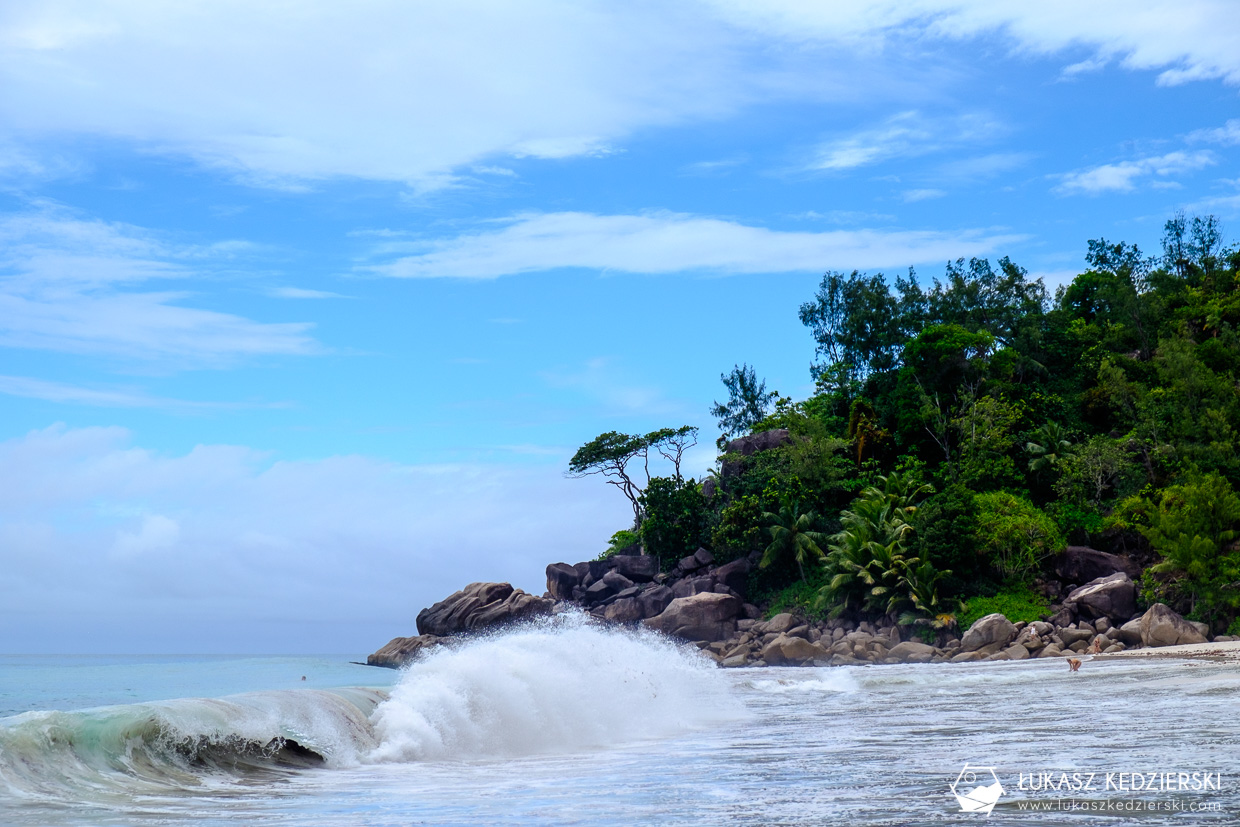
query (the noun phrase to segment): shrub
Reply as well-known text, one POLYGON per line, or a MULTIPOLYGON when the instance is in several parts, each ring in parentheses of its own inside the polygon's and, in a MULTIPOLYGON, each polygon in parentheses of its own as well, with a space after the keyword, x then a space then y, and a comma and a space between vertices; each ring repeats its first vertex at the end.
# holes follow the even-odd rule
POLYGON ((1065 544, 1058 528, 1052 519, 1026 499, 1003 491, 978 494, 975 499, 978 509, 978 526, 977 535, 979 547, 990 559, 991 566, 1007 580, 1026 580, 1035 573, 1047 557, 1063 549, 1065 544))
POLYGON ((983 556, 979 555, 976 535, 978 523, 977 508, 972 492, 957 483, 929 498, 917 510, 914 523, 918 554, 921 559, 929 562, 938 570, 951 572, 939 581, 941 597, 961 596, 976 592, 976 584, 989 578, 989 565, 983 556))
POLYGON ((672 478, 653 477, 639 501, 645 514, 640 533, 647 554, 659 558, 665 568, 670 568, 679 559, 694 552, 706 539, 708 505, 698 484, 692 479, 683 482, 672 478))
POLYGON ((958 622, 962 632, 967 629, 980 618, 993 613, 1001 613, 1011 622, 1030 622, 1038 620, 1049 611, 1049 605, 1044 597, 1029 589, 1007 589, 991 597, 974 597, 967 600, 958 622))
POLYGON ((641 541, 640 535, 636 532, 628 529, 623 529, 614 533, 609 542, 608 548, 601 553, 597 559, 601 561, 614 555, 621 550, 641 541))
POLYGON ((1221 614, 1228 614, 1240 604, 1240 598, 1232 584, 1240 577, 1240 553, 1231 545, 1240 535, 1240 499, 1226 480, 1217 474, 1191 475, 1186 482, 1163 490, 1158 506, 1149 516, 1150 525, 1137 527, 1163 559, 1150 568, 1151 573, 1170 577, 1175 589, 1189 599, 1191 613, 1213 619, 1221 614))
POLYGON ((797 581, 785 588, 757 596, 758 602, 770 601, 766 614, 767 619, 783 612, 794 612, 812 619, 826 619, 827 611, 815 607, 819 590, 827 583, 827 575, 823 567, 815 565, 811 569, 806 581, 797 581))

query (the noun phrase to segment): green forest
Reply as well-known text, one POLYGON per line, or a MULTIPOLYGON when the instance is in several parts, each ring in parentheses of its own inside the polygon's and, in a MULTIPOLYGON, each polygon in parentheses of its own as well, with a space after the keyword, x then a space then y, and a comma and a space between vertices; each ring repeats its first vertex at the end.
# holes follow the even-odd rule
POLYGON ((813 396, 799 401, 770 390, 747 363, 722 376, 726 398, 711 409, 722 433, 718 467, 701 480, 681 476, 681 460, 698 435, 690 425, 636 436, 609 431, 582 447, 570 461, 570 476, 600 475, 630 500, 634 523, 613 536, 606 555, 638 542, 666 568, 704 546, 721 562, 760 552, 749 595, 773 613, 794 608, 810 615, 895 620, 927 638, 959 629, 992 610, 1028 621, 1045 612, 1064 586, 1054 579, 1053 558, 1070 544, 1129 556, 1143 571, 1138 584, 1141 606, 1160 601, 1219 632, 1240 633, 1240 434, 1240 247, 1225 245, 1217 218, 1178 215, 1166 222, 1159 255, 1148 255, 1130 243, 1088 240, 1083 272, 1053 294, 1009 258, 957 260, 927 285, 915 275, 828 272, 797 314, 816 344, 813 396), (771 448, 744 455, 727 449, 731 440, 778 430, 771 448), (649 476, 650 461, 662 455, 675 471, 667 476, 649 476))

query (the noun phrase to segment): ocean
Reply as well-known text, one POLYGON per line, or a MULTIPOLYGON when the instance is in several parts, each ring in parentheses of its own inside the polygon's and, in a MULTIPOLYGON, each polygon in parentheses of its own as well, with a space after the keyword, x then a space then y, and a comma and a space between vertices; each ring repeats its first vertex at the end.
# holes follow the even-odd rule
POLYGON ((1240 666, 1233 662, 1095 658, 1073 675, 1061 659, 978 664, 720 670, 689 647, 568 617, 481 638, 435 653, 402 672, 349 664, 350 657, 156 656, 0 656, 0 825, 683 825, 1240 824, 1240 666))

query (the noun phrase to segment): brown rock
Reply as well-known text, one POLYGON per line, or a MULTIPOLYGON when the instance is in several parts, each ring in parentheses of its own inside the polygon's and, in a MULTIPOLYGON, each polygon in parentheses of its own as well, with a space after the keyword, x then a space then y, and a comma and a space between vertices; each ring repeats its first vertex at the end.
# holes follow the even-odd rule
POLYGON ((1127 573, 1131 578, 1140 574, 1140 566, 1124 557, 1082 546, 1068 546, 1056 562, 1056 571, 1065 583, 1084 583, 1120 572, 1127 573))
POLYGON ((616 562, 614 571, 635 583, 644 583, 652 581, 658 572, 656 557, 633 555, 617 555, 613 558, 616 562))
POLYGON ((513 588, 509 583, 473 583, 418 614, 416 623, 420 635, 445 636, 494 626, 517 620, 550 613, 555 601, 532 595, 513 588))
POLYGON ((932 646, 916 641, 904 641, 896 645, 887 652, 887 657, 894 658, 899 662, 925 662, 913 659, 924 657, 928 660, 937 650, 932 646))
POLYGON ((765 627, 766 632, 782 633, 799 625, 794 615, 785 612, 776 615, 766 622, 765 627))
POLYGON ((1205 636, 1193 625, 1164 604, 1155 602, 1140 619, 1141 640, 1143 645, 1156 647, 1207 642, 1205 636))
MULTIPOLYGON (((739 455, 745 457, 751 456, 755 453, 772 449, 791 442, 791 438, 787 429, 772 429, 772 430, 734 439, 726 444, 726 454, 739 455)), ((721 464, 720 475, 725 479, 739 475, 744 465, 738 460, 725 460, 721 464)))
POLYGON ((411 637, 397 637, 368 657, 367 665, 394 668, 398 668, 409 662, 421 651, 438 645, 442 642, 442 638, 432 635, 423 635, 411 637))
POLYGON ((1118 572, 1105 577, 1096 579, 1068 594, 1067 602, 1077 605, 1078 612, 1093 618, 1106 618, 1110 620, 1125 621, 1130 618, 1135 610, 1135 586, 1128 574, 1123 572, 1118 572))
POLYGON ((565 563, 554 563, 548 565, 546 570, 547 590, 553 598, 560 600, 568 600, 572 599, 573 588, 580 584, 580 577, 575 567, 565 563))
POLYGON ((961 651, 966 653, 980 650, 984 648, 993 647, 990 651, 995 651, 1005 645, 1015 637, 1016 631, 1015 626, 1003 615, 999 613, 993 613, 977 620, 965 633, 961 640, 961 651))
POLYGON ((708 592, 674 599, 658 616, 644 620, 646 627, 666 634, 690 640, 702 640, 713 641, 724 640, 736 633, 736 618, 741 605, 738 599, 730 595, 708 592))

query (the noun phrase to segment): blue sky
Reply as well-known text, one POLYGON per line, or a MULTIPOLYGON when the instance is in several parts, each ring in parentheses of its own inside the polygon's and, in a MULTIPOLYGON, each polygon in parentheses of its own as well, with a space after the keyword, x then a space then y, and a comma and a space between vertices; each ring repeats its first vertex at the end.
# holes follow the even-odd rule
MULTIPOLYGON (((626 519, 627 503, 599 482, 562 479, 573 449, 602 431, 696 424, 710 446, 720 373, 746 361, 782 393, 806 396, 814 345, 795 316, 825 270, 856 268, 937 276, 952 257, 1007 255, 1054 287, 1081 270, 1087 238, 1124 239, 1156 252, 1163 222, 1175 211, 1216 214, 1233 234, 1240 211, 1240 7, 1231 2, 772 2, 347 4, 15 2, 0 8, 0 590, 0 652, 366 652, 412 629, 417 610, 472 580, 506 579, 540 593, 546 562, 592 558, 626 519)), ((698 473, 713 459, 705 447, 692 458, 698 473)))

